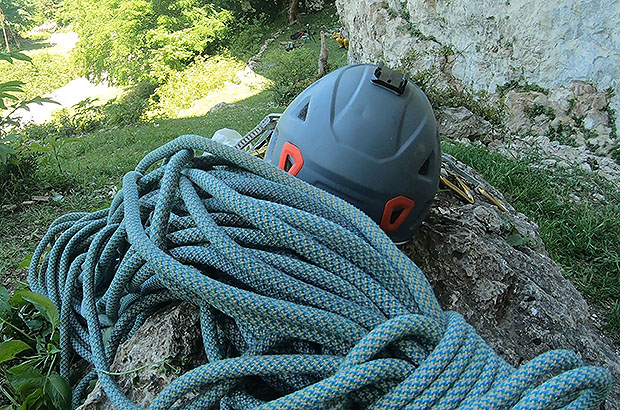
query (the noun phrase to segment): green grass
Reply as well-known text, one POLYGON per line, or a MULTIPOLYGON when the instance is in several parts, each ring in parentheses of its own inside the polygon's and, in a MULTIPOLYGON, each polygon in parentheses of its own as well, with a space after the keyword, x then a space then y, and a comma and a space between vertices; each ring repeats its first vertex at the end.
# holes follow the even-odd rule
POLYGON ((134 168, 147 153, 182 134, 196 134, 210 137, 216 130, 226 127, 235 129, 243 134, 251 129, 269 112, 280 111, 285 107, 273 105, 270 92, 263 92, 257 95, 203 117, 176 119, 162 119, 149 123, 98 131, 87 134, 62 146, 60 154, 60 164, 65 174, 60 177, 55 161, 42 161, 37 170, 38 186, 34 187, 31 194, 54 196, 55 193, 62 193, 65 199, 61 202, 36 203, 31 205, 21 205, 13 212, 0 211, 0 237, 2 241, 0 248, 0 284, 13 288, 16 280, 25 280, 25 270, 17 268, 27 255, 32 253, 38 241, 54 219, 70 211, 91 211, 109 205, 116 187, 120 186, 123 175, 134 168))
POLYGON ((617 236, 620 231, 620 190, 617 186, 579 170, 554 167, 538 167, 532 165, 540 162, 540 158, 533 157, 520 160, 510 160, 479 145, 466 146, 455 144, 445 144, 444 150, 479 171, 485 179, 504 193, 511 204, 519 211, 527 215, 539 225, 541 235, 549 254, 564 270, 565 275, 575 283, 588 299, 598 305, 604 310, 606 318, 606 328, 616 341, 620 341, 620 306, 618 300, 620 293, 620 243, 617 236))
POLYGON ((1 240, 0 253, 0 286, 4 286, 10 289, 14 289, 20 281, 26 281, 27 268, 19 266, 29 254, 30 256, 49 225, 59 216, 72 211, 89 211, 102 208, 110 200, 96 195, 83 195, 75 190, 66 192, 62 202, 52 201, 30 205, 20 205, 19 211, 14 213, 0 212, 1 223, 0 224, 0 236, 1 240))
MULTIPOLYGON (((174 119, 160 119, 150 123, 107 130, 102 130, 84 135, 78 141, 67 144, 62 151, 61 168, 71 175, 76 185, 90 191, 108 184, 120 184, 123 175, 134 168, 147 153, 167 142, 183 134, 196 134, 209 137, 218 129, 226 127, 238 130, 242 134, 250 130, 268 113, 284 107, 272 107, 269 93, 264 92, 240 102, 232 107, 228 107, 202 117, 174 119)), ((55 172, 55 165, 51 163, 41 167, 40 172, 44 175, 55 172)))

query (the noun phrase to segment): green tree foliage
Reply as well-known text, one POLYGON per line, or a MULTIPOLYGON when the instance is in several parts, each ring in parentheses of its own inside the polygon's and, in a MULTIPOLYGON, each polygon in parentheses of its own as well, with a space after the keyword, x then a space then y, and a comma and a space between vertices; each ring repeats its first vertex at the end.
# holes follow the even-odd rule
POLYGON ((215 0, 213 3, 217 6, 231 11, 234 13, 236 18, 244 22, 249 18, 257 17, 261 15, 265 15, 271 17, 275 17, 278 13, 283 11, 289 5, 289 0, 215 0))
MULTIPOLYGON (((45 102, 54 102, 47 98, 35 97, 31 99, 20 99, 20 93, 22 95, 24 82, 16 80, 0 82, 0 171, 5 164, 16 161, 14 157, 15 151, 10 144, 18 136, 17 131, 20 125, 19 120, 11 116, 19 109, 28 109, 28 104, 35 103, 41 104, 45 102)), ((12 52, 6 53, 2 52, 0 55, 0 61, 7 61, 12 64, 14 60, 31 61, 30 57, 24 54, 17 52, 12 52)))
POLYGON ((10 47, 15 47, 19 48, 19 33, 23 32, 31 28, 34 24, 34 20, 35 6, 30 0, 0 0, 0 19, 3 18, 4 28, 0 28, 0 36, 2 36, 2 40, 0 40, 0 49, 6 49, 5 41, 8 41, 10 47))
POLYGON ((61 8, 62 0, 34 0, 30 2, 34 7, 34 12, 33 19, 35 24, 38 25, 44 23, 48 21, 55 21, 57 17, 57 14, 61 8))
POLYGON ((120 84, 125 84, 148 80, 154 80, 161 83, 173 72, 182 69, 197 56, 214 54, 225 39, 233 16, 230 11, 213 6, 212 2, 197 0, 178 0, 174 1, 152 0, 66 0, 62 15, 65 20, 74 22, 80 37, 75 54, 77 65, 83 73, 99 79, 108 79, 120 84))

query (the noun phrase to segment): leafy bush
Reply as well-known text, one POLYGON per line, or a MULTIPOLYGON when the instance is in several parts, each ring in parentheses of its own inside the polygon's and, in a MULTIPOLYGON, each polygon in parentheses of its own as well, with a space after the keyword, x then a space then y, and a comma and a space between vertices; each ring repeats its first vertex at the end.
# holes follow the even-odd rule
POLYGON ((143 81, 133 87, 127 92, 117 99, 111 100, 103 106, 103 110, 105 117, 105 125, 112 126, 116 125, 121 126, 135 124, 141 121, 145 112, 149 106, 149 98, 154 92, 156 88, 155 84, 147 81, 143 81))
POLYGON ((0 286, 0 376, 2 380, 0 387, 0 405, 5 409, 69 409, 71 400, 71 387, 56 371, 59 361, 59 315, 57 309, 50 300, 25 288, 17 289, 11 297, 6 288, 0 286))
MULTIPOLYGON (((138 123, 142 117, 149 104, 149 98, 155 87, 152 83, 144 82, 133 87, 119 98, 113 99, 102 105, 98 105, 96 99, 86 99, 69 108, 63 108, 54 112, 50 121, 42 124, 29 126, 23 132, 32 149, 33 142, 41 143, 47 140, 50 146, 50 136, 56 140, 65 139, 69 137, 79 136, 103 127, 124 126, 138 123)), ((37 147, 36 152, 42 152, 37 147)))
POLYGON ((12 63, 5 61, 0 61, 0 79, 10 78, 24 83, 22 87, 24 98, 34 98, 35 96, 48 94, 56 89, 65 85, 77 77, 77 73, 69 56, 45 52, 36 53, 36 58, 23 61, 19 60, 12 63))
POLYGON ((278 63, 269 73, 269 77, 274 81, 274 85, 272 89, 274 102, 280 105, 286 106, 300 93, 317 79, 317 63, 318 55, 315 50, 303 47, 292 50, 288 52, 282 51, 283 54, 278 63))
POLYGON ((199 58, 183 71, 173 73, 165 84, 161 86, 156 90, 153 98, 155 102, 154 111, 158 114, 174 117, 180 109, 189 108, 193 102, 224 86, 224 82, 233 80, 237 71, 243 69, 244 65, 234 59, 221 56, 207 58, 199 58))
POLYGON ((270 37, 275 30, 272 19, 267 14, 261 13, 254 17, 239 19, 231 30, 233 34, 230 37, 227 47, 231 54, 245 62, 258 53, 266 39, 270 37))
POLYGON ((74 136, 83 134, 94 130, 100 126, 104 122, 105 118, 102 107, 94 104, 95 100, 89 98, 74 105, 71 109, 65 108, 58 110, 52 114, 52 122, 55 126, 55 133, 62 137, 74 136))

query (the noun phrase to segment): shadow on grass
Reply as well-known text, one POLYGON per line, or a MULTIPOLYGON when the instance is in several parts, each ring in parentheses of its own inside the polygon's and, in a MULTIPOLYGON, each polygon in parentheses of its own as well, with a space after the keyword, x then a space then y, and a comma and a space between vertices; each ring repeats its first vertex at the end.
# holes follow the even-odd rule
POLYGON ((20 47, 21 45, 20 51, 28 51, 39 50, 49 48, 53 46, 46 40, 38 39, 34 40, 32 39, 27 38, 20 40, 20 47))

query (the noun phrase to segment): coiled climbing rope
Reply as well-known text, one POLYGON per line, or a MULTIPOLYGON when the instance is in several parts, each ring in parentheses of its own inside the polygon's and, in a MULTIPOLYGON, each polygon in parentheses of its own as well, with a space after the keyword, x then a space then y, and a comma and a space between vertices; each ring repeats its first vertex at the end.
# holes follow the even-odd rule
POLYGON ((152 313, 163 306, 185 301, 198 305, 206 363, 178 377, 155 398, 149 409, 190 408, 237 409, 507 409, 594 409, 605 399, 612 382, 608 370, 583 365, 575 353, 563 350, 546 353, 515 370, 495 354, 458 313, 442 311, 424 275, 367 216, 352 206, 249 155, 198 136, 182 136, 148 154, 133 171, 124 176, 123 186, 108 209, 92 213, 72 213, 55 220, 35 251, 29 271, 30 287, 49 297, 60 310, 61 374, 69 379, 71 354, 78 354, 95 367, 74 390, 73 407, 81 401, 90 381, 97 378, 116 408, 140 408, 124 395, 109 370, 119 344, 128 339, 152 313))

